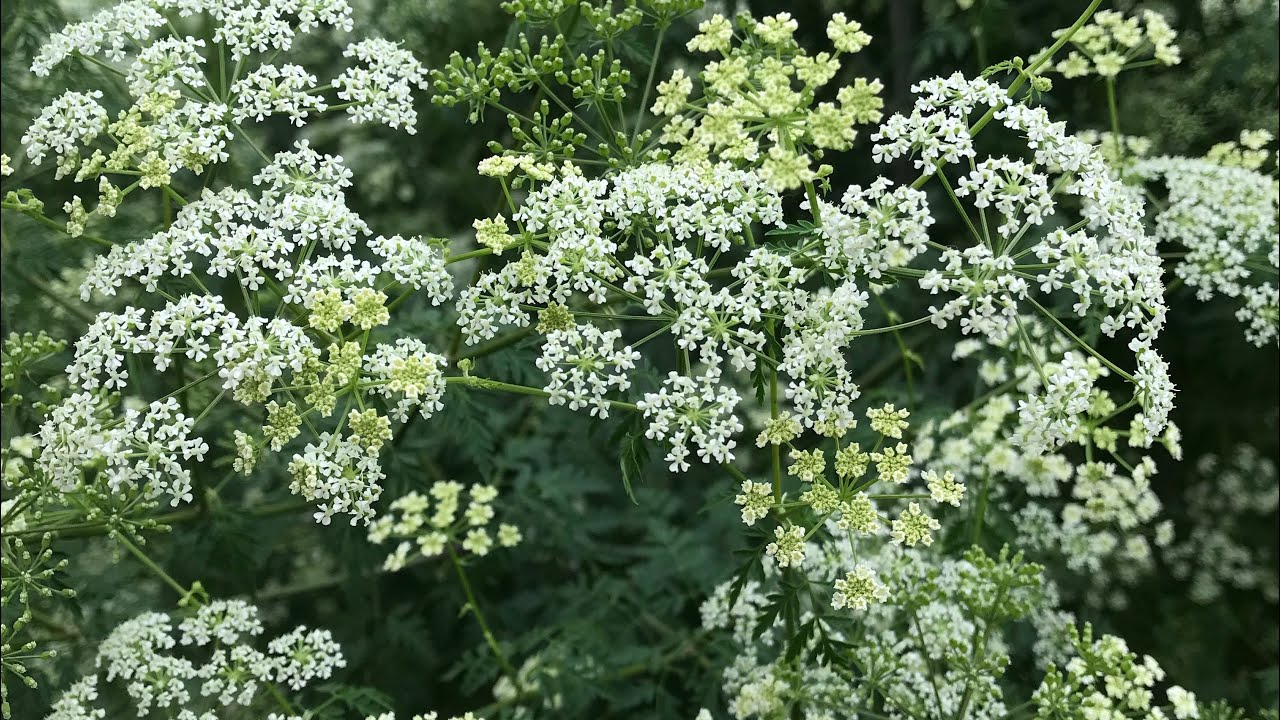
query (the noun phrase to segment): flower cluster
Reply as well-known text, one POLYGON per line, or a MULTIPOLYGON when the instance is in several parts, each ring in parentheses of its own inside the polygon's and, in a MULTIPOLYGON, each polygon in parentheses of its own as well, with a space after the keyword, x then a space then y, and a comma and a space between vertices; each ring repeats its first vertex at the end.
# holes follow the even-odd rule
POLYGON ((879 178, 866 188, 855 185, 847 188, 838 206, 818 200, 823 223, 820 231, 824 239, 823 263, 826 267, 847 272, 863 272, 872 279, 878 279, 891 268, 905 267, 927 248, 928 229, 934 222, 924 192, 910 187, 895 187, 888 178, 879 178))
POLYGON ((963 178, 955 195, 971 195, 982 219, 981 230, 962 210, 974 244, 964 249, 951 246, 941 249, 942 269, 930 268, 919 281, 922 288, 933 293, 953 292, 959 296, 930 311, 939 327, 964 313, 963 330, 985 334, 997 341, 1013 331, 1020 301, 1033 302, 1032 291, 1071 290, 1079 299, 1072 309, 1082 316, 1092 311, 1101 313, 1103 331, 1111 336, 1124 326, 1150 336, 1161 329, 1165 315, 1159 260, 1153 239, 1142 231, 1142 206, 1111 173, 1102 155, 1078 138, 1068 135, 1063 124, 1052 122, 1044 109, 1011 103, 1001 88, 985 80, 968 80, 955 75, 915 85, 918 97, 911 116, 893 115, 875 136, 877 159, 885 161, 914 152, 916 165, 926 173, 946 174, 946 165, 975 155, 968 125, 971 112, 985 105, 1006 128, 1024 136, 1033 152, 1032 164, 1003 158, 985 161, 963 178), (1014 248, 1055 209, 1052 196, 1060 192, 1079 198, 1088 231, 1060 227, 1026 249, 1042 262, 1034 266, 1019 266, 1014 248), (985 207, 990 204, 1005 218, 993 238, 986 230, 985 207))
POLYGON ((649 422, 645 434, 649 438, 662 440, 672 446, 666 457, 672 471, 688 470, 689 443, 696 446, 698 457, 704 462, 730 462, 733 457, 732 451, 736 444, 732 437, 744 428, 733 412, 741 399, 736 392, 719 384, 720 372, 712 367, 699 377, 689 377, 671 371, 659 392, 647 393, 637 405, 649 422))
MULTIPOLYGON (((1013 517, 1023 546, 1043 560, 1060 559, 1071 572, 1087 575, 1098 588, 1114 577, 1129 583, 1153 568, 1154 558, 1152 543, 1165 546, 1172 538, 1172 527, 1161 519, 1162 504, 1151 485, 1156 463, 1147 455, 1132 463, 1124 458, 1119 432, 1105 425, 1119 408, 1104 389, 1095 388, 1084 394, 1079 415, 1064 419, 1074 427, 1061 446, 1044 448, 1021 445, 1029 430, 1023 418, 1029 407, 1018 408, 1011 394, 999 394, 971 409, 937 422, 925 423, 914 445, 917 462, 927 469, 930 493, 943 494, 948 490, 947 475, 955 482, 982 483, 987 489, 988 501, 1013 517), (1104 453, 1116 462, 1073 458, 1069 453, 1077 446, 1086 446, 1089 453, 1104 453)), ((1159 440, 1175 458, 1181 456, 1175 425, 1159 440)), ((1112 596, 1094 598, 1122 604, 1121 588, 1111 584, 1112 596)), ((1052 371, 1054 378, 1064 374, 1061 369, 1052 371)))
POLYGON ((201 438, 191 436, 194 420, 182 414, 175 398, 152 402, 144 412, 130 408, 117 418, 110 416, 98 397, 90 392, 76 393, 53 410, 37 436, 41 449, 36 465, 46 479, 62 492, 71 492, 87 482, 85 466, 97 467, 102 481, 113 494, 136 490, 145 500, 168 495, 173 506, 193 500, 191 473, 182 462, 202 460, 209 447, 201 438))
POLYGON ((384 562, 384 570, 395 571, 402 569, 408 562, 415 545, 417 554, 428 558, 455 551, 451 548, 455 543, 464 551, 480 556, 486 556, 495 545, 507 548, 517 546, 523 537, 515 525, 500 523, 494 531, 489 528, 496 514, 492 505, 498 494, 497 488, 479 483, 468 487, 454 481, 440 481, 433 484, 426 494, 412 491, 394 500, 386 512, 370 525, 368 536, 372 542, 381 543, 393 538, 402 540, 384 562), (463 507, 464 491, 468 499, 463 507))
POLYGON ((255 640, 265 632, 256 607, 239 600, 215 600, 198 608, 193 614, 180 620, 163 613, 145 613, 121 624, 101 643, 95 663, 99 671, 75 682, 58 698, 46 720, 86 720, 107 717, 96 701, 104 690, 100 683, 120 683, 140 718, 158 710, 194 718, 201 705, 209 709, 201 717, 212 717, 226 709, 261 707, 260 699, 269 697, 265 689, 278 693, 277 685, 296 691, 330 677, 346 664, 340 648, 327 630, 309 630, 302 626, 269 641, 264 652, 254 647, 255 640))
MULTIPOLYGON (((1135 716, 1156 720, 1169 717, 1154 700, 1153 687, 1165 678, 1165 672, 1152 656, 1144 656, 1140 662, 1122 638, 1110 635, 1094 638, 1091 626, 1085 625, 1083 633, 1071 627, 1071 640, 1076 653, 1062 670, 1050 667, 1043 682, 1032 697, 1041 715, 1050 716, 1061 714, 1095 717, 1135 716)), ((1195 695, 1174 684, 1165 690, 1172 716, 1178 720, 1198 718, 1199 710, 1195 695)))
MULTIPOLYGON (((1154 212, 1154 234, 1160 240, 1186 249, 1173 271, 1204 301, 1219 295, 1243 299, 1236 316, 1246 327, 1246 338, 1259 347, 1275 341, 1280 333, 1280 309, 1274 276, 1280 267, 1277 235, 1280 231, 1280 182, 1247 166, 1253 164, 1237 157, 1234 164, 1227 153, 1219 153, 1217 157, 1201 159, 1163 156, 1138 160, 1126 168, 1126 178, 1138 183, 1163 185, 1166 197, 1154 212)), ((1248 151, 1260 150, 1270 138, 1266 136, 1246 137, 1248 151)))
MULTIPOLYGON (((746 563, 701 606, 705 631, 726 631, 733 653, 722 688, 734 718, 828 717, 1003 718, 1018 714, 1186 720, 1200 713, 1194 695, 1175 685, 1154 702, 1164 671, 1111 635, 1097 640, 1062 608, 1125 604, 1127 591, 1162 559, 1203 604, 1230 587, 1280 595, 1265 555, 1236 538, 1234 522, 1276 509, 1275 467, 1251 451, 1203 460, 1186 527, 1154 491, 1156 443, 1181 460, 1170 365, 1158 353, 1166 312, 1163 259, 1200 298, 1237 297, 1248 340, 1263 346, 1280 335, 1277 291, 1280 184, 1266 173, 1272 136, 1254 130, 1198 159, 1153 156, 1146 138, 1071 132, 1034 101, 1052 85, 1038 70, 1104 77, 1111 100, 1120 71, 1180 61, 1176 33, 1160 14, 1101 12, 1060 35, 1067 57, 1000 63, 977 79, 959 73, 915 83, 911 102, 885 119, 880 84, 841 66, 872 37, 841 12, 829 19, 826 51, 806 52, 792 15, 703 14, 687 49, 710 57, 693 65, 663 61, 664 40, 696 0, 609 4, 522 0, 502 3, 519 25, 496 53, 483 46, 432 74, 437 104, 503 112, 511 131, 477 167, 506 201, 460 233, 464 253, 438 238, 378 234, 347 201, 354 173, 304 140, 269 155, 241 125, 251 122, 301 127, 330 112, 415 133, 414 97, 429 75, 406 46, 372 36, 347 45, 335 77, 281 58, 307 33, 351 30, 348 0, 126 0, 54 35, 32 66, 43 77, 63 62, 88 60, 119 76, 122 93, 69 89, 41 110, 23 138, 28 161, 97 191, 67 194, 63 224, 28 190, 8 194, 4 205, 104 250, 68 272, 84 302, 102 302, 73 343, 64 375, 42 385, 28 370, 67 347, 42 335, 6 340, 0 385, 39 387, 38 428, 5 444, 0 470, 20 497, 1 506, 6 532, 102 531, 182 593, 180 614, 146 613, 116 628, 97 653, 97 672, 69 686, 49 720, 105 718, 118 684, 138 714, 202 720, 224 714, 302 720, 286 697, 329 679, 346 662, 329 632, 300 627, 265 642, 257 608, 183 589, 131 541, 170 518, 208 519, 224 497, 198 465, 269 477, 303 501, 318 523, 363 522, 387 573, 448 555, 502 674, 494 697, 517 718, 530 698, 561 712, 561 682, 592 659, 535 672, 545 651, 516 640, 531 656, 517 672, 484 619, 464 567, 523 540, 521 528, 498 520, 496 486, 453 481, 428 458, 438 440, 408 434, 410 422, 442 413, 449 385, 539 398, 611 422, 628 413, 621 479, 628 490, 656 446, 669 472, 734 480, 707 491, 752 527, 746 563), (915 181, 877 177, 831 192, 829 154, 850 150, 867 125, 870 163, 916 168, 915 181), (1015 706, 1005 668, 1026 649, 1008 624, 1028 617, 1038 631, 1031 652, 1048 673, 1030 702, 1015 706), (165 220, 138 236, 93 232, 139 190, 164 199, 165 220), (920 337, 944 342, 977 379, 969 405, 944 405, 967 390, 920 357, 920 337), (655 31, 653 60, 638 94, 629 69, 634 28, 655 31), (398 451, 440 480, 392 498, 398 451), (263 160, 247 186, 225 177, 244 156, 263 160), (451 262, 477 260, 456 300, 451 262), (907 402, 880 381, 901 362, 907 402), (404 327, 395 310, 444 306, 404 327), (524 370, 502 380, 472 374, 478 366, 524 370), (147 516, 158 505, 198 502, 201 509, 147 516), (536 94, 526 113, 505 97, 536 94), (1017 70, 1008 88, 995 81, 998 70, 1017 70)), ((38 553, 26 539, 4 540, 5 602, 52 590, 58 562, 46 534, 38 553)), ((449 473, 475 461, 486 475, 526 454, 532 415, 507 449, 450 458, 449 473)), ((28 608, 0 642, 21 660, 40 656, 14 636, 35 618, 28 608)), ((246 507, 265 493, 246 488, 246 507)))
POLYGON ((594 325, 575 325, 567 329, 548 332, 541 356, 537 361, 537 367, 550 375, 548 385, 544 388, 550 395, 548 403, 555 405, 568 403, 570 409, 577 410, 590 405, 591 416, 608 417, 609 402, 604 398, 611 388, 623 393, 631 384, 626 372, 634 368, 640 354, 629 347, 613 348, 622 335, 620 330, 602 331, 594 325))
MULTIPOLYGON (((786 619, 766 613, 771 600, 764 582, 750 579, 738 593, 726 581, 700 607, 704 629, 723 632, 736 651, 723 676, 729 714, 734 718, 783 717, 790 706, 822 707, 825 712, 854 714, 875 696, 890 713, 906 707, 927 717, 946 717, 967 704, 978 717, 999 717, 1007 712, 1000 679, 1008 660, 1002 623, 1049 608, 1054 599, 1040 574, 1043 568, 1003 552, 993 559, 974 549, 958 560, 927 557, 886 545, 872 552, 859 552, 855 563, 848 543, 839 539, 822 543, 805 557, 805 570, 809 576, 838 577, 829 607, 799 600, 797 627, 815 626, 828 643, 856 642, 853 665, 874 670, 876 682, 851 681, 828 659, 806 646, 799 663, 786 660, 790 636, 786 619), (858 612, 858 635, 848 633, 851 626, 830 615, 830 610, 858 612), (987 638, 980 647, 972 639, 979 636, 987 638)), ((766 583, 777 570, 766 568, 766 583)))
POLYGON ((762 177, 772 186, 782 190, 796 188, 823 175, 830 169, 812 168, 811 157, 821 157, 824 150, 849 150, 856 136, 855 125, 877 122, 881 116, 880 81, 859 78, 835 91, 836 103, 816 101, 817 96, 841 71, 841 54, 858 52, 872 40, 859 23, 837 13, 826 29, 835 51, 808 55, 793 36, 799 24, 787 12, 757 20, 742 12, 731 21, 718 13, 699 25, 699 34, 687 43, 689 50, 719 55, 696 74, 702 85, 702 97, 696 102, 689 100, 695 83, 681 68, 659 87, 653 113, 671 117, 663 130, 662 143, 679 147, 674 156, 679 162, 715 158, 759 169, 762 177))
MULTIPOLYGON (((101 105, 102 91, 67 91, 43 110, 22 139, 32 163, 40 164, 50 152, 56 157, 59 177, 71 174, 77 182, 98 181, 101 198, 93 213, 112 218, 119 202, 136 188, 167 187, 179 171, 203 172, 206 167, 229 160, 232 140, 241 138, 253 144, 237 123, 282 115, 298 126, 337 104, 324 99, 316 77, 299 65, 266 63, 256 66, 245 60, 269 51, 272 58, 291 49, 297 38, 323 27, 351 30, 351 8, 345 0, 227 0, 203 9, 183 0, 126 0, 50 37, 31 67, 36 75, 47 76, 55 67, 72 58, 101 64, 124 78, 132 104, 115 114, 101 105), (200 11, 206 11, 213 23, 212 45, 178 30, 200 11), (122 190, 112 182, 127 183, 122 190)), ((363 64, 346 70, 329 84, 354 122, 378 122, 413 131, 412 86, 425 88, 425 71, 410 53, 384 40, 370 39, 351 44, 343 54, 363 64)), ((69 206, 69 233, 81 234, 86 213, 78 197, 69 206)))
MULTIPOLYGON (((1145 61, 1171 66, 1181 63, 1180 48, 1176 45, 1177 33, 1162 15, 1152 10, 1144 10, 1141 14, 1128 17, 1117 11, 1103 10, 1094 14, 1091 22, 1080 28, 1071 36, 1070 42, 1074 49, 1047 69, 1055 70, 1067 78, 1095 75, 1110 80, 1123 71, 1132 68, 1145 61)), ((1054 33, 1055 38, 1061 36, 1065 31, 1060 29, 1054 33)))
POLYGON ((858 566, 852 571, 848 572, 844 578, 835 581, 835 593, 832 598, 832 606, 838 610, 847 606, 854 610, 864 610, 873 602, 883 602, 889 598, 889 588, 877 580, 874 571, 864 566, 858 566))
POLYGON ((422 292, 436 305, 447 299, 453 287, 440 242, 381 236, 363 243, 370 229, 345 203, 342 191, 352 177, 339 157, 320 155, 302 141, 293 152, 281 153, 255 177, 258 196, 239 190, 208 191, 181 209, 170 227, 146 239, 115 247, 96 259, 81 288, 82 297, 115 294, 124 284, 137 282, 151 292, 176 279, 210 276, 232 280, 241 287, 247 318, 229 308, 221 296, 208 293, 180 295, 150 313, 138 306, 100 314, 77 343, 67 376, 81 391, 54 412, 41 432, 48 439, 39 464, 58 487, 68 490, 80 483, 83 467, 94 458, 109 458, 104 477, 113 491, 124 485, 146 487, 148 498, 167 493, 177 502, 191 499, 189 474, 178 461, 200 458, 206 445, 189 437, 195 422, 182 416, 174 399, 153 405, 146 418, 133 411, 104 427, 84 393, 130 387, 127 355, 150 354, 156 372, 166 371, 176 360, 215 366, 205 378, 216 376, 234 401, 267 410, 261 441, 238 430, 236 469, 248 475, 265 445, 278 452, 307 425, 314 438, 290 460, 291 491, 318 504, 317 520, 327 524, 334 514, 351 514, 353 522, 371 518, 383 477, 377 454, 391 437, 388 418, 371 409, 343 409, 336 428, 321 432, 309 416, 332 417, 341 398, 382 396, 390 403, 389 415, 404 423, 413 407, 427 418, 442 407, 445 360, 414 338, 376 344, 369 353, 354 338, 390 321, 388 288, 422 292), (269 287, 278 290, 274 314, 260 292, 269 287), (377 261, 357 260, 351 253, 365 244, 377 261))

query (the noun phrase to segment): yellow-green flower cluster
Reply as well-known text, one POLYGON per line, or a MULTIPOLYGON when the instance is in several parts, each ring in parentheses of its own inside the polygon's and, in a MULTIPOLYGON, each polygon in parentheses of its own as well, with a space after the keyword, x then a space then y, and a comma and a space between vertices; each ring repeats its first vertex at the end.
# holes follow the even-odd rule
POLYGON ((875 463, 880 480, 900 484, 905 483, 908 478, 913 458, 907 452, 908 448, 905 443, 899 443, 893 447, 886 447, 882 451, 870 453, 870 459, 875 463))
POLYGON ((850 500, 839 504, 841 515, 837 520, 837 526, 843 529, 863 535, 872 535, 879 531, 880 519, 867 493, 859 493, 850 500))
POLYGON ((776 418, 772 418, 766 422, 765 427, 758 436, 756 442, 757 446, 762 448, 768 445, 780 445, 790 442, 801 435, 803 428, 799 419, 788 413, 783 413, 776 418))
POLYGON ((940 476, 934 471, 928 471, 923 476, 932 499, 939 503, 948 503, 958 508, 966 490, 965 485, 957 481, 952 472, 946 471, 940 476))
MULTIPOLYGON (((1099 11, 1093 17, 1093 21, 1078 30, 1069 40, 1074 49, 1061 60, 1046 67, 1056 71, 1068 78, 1096 75, 1105 78, 1113 78, 1124 70, 1151 64, 1176 65, 1181 59, 1179 47, 1175 44, 1177 34, 1161 14, 1146 9, 1141 14, 1128 17, 1117 11, 1099 11)), ((1055 38, 1062 35, 1065 31, 1060 29, 1054 33, 1055 38)))
POLYGON ((1239 167, 1248 170, 1259 170, 1268 160, 1276 157, 1275 152, 1267 148, 1275 138, 1270 132, 1264 129, 1242 131, 1238 140, 1215 144, 1205 156, 1206 160, 1225 167, 1239 167))
POLYGON ((920 544, 928 546, 933 542, 932 531, 940 528, 940 523, 935 519, 925 514, 920 508, 918 503, 912 502, 908 507, 892 524, 891 535, 895 544, 904 544, 910 547, 920 544))
POLYGON ((780 568, 793 567, 798 567, 803 563, 805 556, 805 527, 794 525, 786 528, 780 526, 775 528, 775 541, 766 545, 766 554, 774 558, 780 568))
POLYGON ((789 473, 804 482, 811 483, 822 478, 826 467, 825 458, 821 449, 809 451, 792 450, 791 457, 795 462, 788 469, 789 473))
POLYGON ((886 404, 881 408, 869 408, 866 414, 870 420, 871 428, 882 435, 895 439, 901 439, 903 430, 907 429, 909 425, 906 419, 911 414, 905 408, 897 410, 893 404, 886 404))
POLYGON ((859 443, 852 443, 837 452, 835 464, 836 473, 841 479, 852 480, 862 477, 866 473, 870 459, 870 454, 861 451, 859 443))
POLYGON ((860 565, 846 574, 845 578, 835 580, 835 592, 832 598, 832 606, 836 609, 849 608, 855 610, 865 610, 872 602, 882 602, 889 599, 889 588, 877 579, 875 571, 865 565, 860 565))
POLYGON ((871 39, 858 24, 837 13, 826 30, 836 51, 808 55, 793 38, 798 23, 786 12, 756 20, 744 12, 731 21, 718 14, 700 24, 698 34, 686 45, 691 51, 719 54, 720 58, 707 63, 698 75, 704 93, 700 101, 689 102, 694 82, 679 68, 661 85, 652 112, 669 118, 662 141, 680 146, 675 158, 686 161, 719 159, 759 168, 763 177, 777 189, 793 189, 824 175, 827 170, 813 167, 812 159, 821 158, 824 150, 848 150, 856 136, 855 125, 879 122, 882 105, 879 81, 860 78, 836 91, 836 102, 817 102, 817 93, 831 81, 840 69, 840 54, 859 52, 871 39))
POLYGON ((416 543, 418 555, 428 558, 438 556, 455 547, 478 556, 487 555, 494 546, 513 547, 523 539, 519 530, 515 525, 500 523, 495 531, 490 528, 495 515, 492 504, 499 494, 495 487, 482 484, 471 485, 470 489, 455 481, 438 481, 431 486, 427 493, 412 491, 392 502, 387 512, 373 522, 368 536, 371 541, 379 544, 393 537, 402 540, 384 562, 384 569, 396 571, 406 566, 416 543))
POLYGON ((517 239, 508 232, 508 226, 504 217, 500 216, 492 219, 478 219, 473 222, 477 241, 480 245, 489 249, 498 254, 516 243, 517 239))
POLYGON ((757 483, 746 479, 741 486, 742 492, 735 497, 735 504, 742 506, 741 517, 744 524, 750 526, 767 515, 773 503, 771 483, 757 483))

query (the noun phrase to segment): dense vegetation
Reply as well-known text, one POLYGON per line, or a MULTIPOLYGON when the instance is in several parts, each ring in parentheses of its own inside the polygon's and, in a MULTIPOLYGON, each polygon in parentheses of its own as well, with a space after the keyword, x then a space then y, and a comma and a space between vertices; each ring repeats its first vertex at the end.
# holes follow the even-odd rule
POLYGON ((4 718, 118 718, 448 718, 1083 718, 1276 718, 1280 687, 1278 269, 1280 63, 1275 1, 930 0, 703 3, 693 0, 222 0, 6 1, 1 10, 2 93, 3 589, 4 718))

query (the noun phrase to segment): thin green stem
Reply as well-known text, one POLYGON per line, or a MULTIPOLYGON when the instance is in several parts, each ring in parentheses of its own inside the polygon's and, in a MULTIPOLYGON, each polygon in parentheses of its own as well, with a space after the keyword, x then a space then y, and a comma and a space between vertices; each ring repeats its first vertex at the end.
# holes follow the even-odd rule
POLYGON ((1080 338, 1068 328, 1053 314, 1028 295, 1027 300, 1056 325, 1058 329, 1074 341, 1080 347, 1096 358, 1106 366, 1128 381, 1136 384, 1135 378, 1130 374, 1117 366, 1080 338))
POLYGON ((629 145, 634 145, 640 132, 641 122, 648 107, 648 101, 652 88, 661 48, 667 27, 664 25, 659 29, 654 46, 641 100, 637 109, 629 145))
POLYGON ((246 142, 264 162, 269 165, 272 161, 266 154, 238 124, 232 123, 231 126, 236 132, 238 136, 246 142))
POLYGON ((1121 139, 1114 77, 1108 77, 1105 82, 1109 113, 1112 132, 1112 140, 1116 145, 1118 150, 1121 139))
POLYGON ((297 716, 297 712, 289 701, 283 695, 275 684, 267 681, 266 687, 275 700, 285 712, 288 717, 297 716))
POLYGON ((487 644, 504 672, 515 686, 517 694, 521 691, 521 684, 517 673, 502 651, 495 638, 476 599, 467 575, 461 562, 454 548, 450 545, 448 549, 450 558, 466 597, 469 609, 475 617, 487 644))
POLYGON ((1015 311, 1014 316, 1015 322, 1018 327, 1019 337, 1027 354, 1031 358, 1043 385, 1043 387, 1048 388, 1050 383, 1038 356, 1037 356, 1031 343, 1031 339, 1024 326, 1019 315, 1015 311))
POLYGON ((179 583, 122 533, 115 538, 146 567, 159 577, 166 584, 177 592, 182 599, 189 596, 191 591, 179 583))
POLYGON ((937 175, 948 196, 951 200, 958 213, 960 214, 974 239, 985 244, 989 245, 984 233, 979 233, 968 214, 960 202, 945 174, 940 168, 937 173, 937 175))
MULTIPOLYGON (((450 376, 445 378, 446 383, 460 385, 479 389, 542 397, 551 397, 551 393, 539 388, 502 382, 486 378, 469 376, 450 376)), ((611 408, 633 411, 639 411, 638 406, 632 403, 611 400, 606 401, 611 408)))
MULTIPOLYGON (((96 521, 45 525, 12 532, 5 531, 6 537, 30 538, 37 537, 50 532, 57 533, 60 539, 90 537, 108 534, 122 524, 140 525, 153 522, 158 525, 168 526, 195 521, 202 516, 197 509, 188 509, 158 515, 133 518, 116 516, 110 521, 96 521)), ((298 500, 290 500, 244 509, 251 517, 264 518, 293 513, 310 507, 310 503, 298 500)))
MULTIPOLYGON (((1009 86, 1007 93, 1012 98, 1021 86, 1042 67, 1063 47, 1067 44, 1079 29, 1083 27, 1101 4, 1103 0, 1092 0, 1072 26, 1060 35, 1056 42, 1039 55, 1025 71, 1019 74, 1009 86)), ((974 138, 994 117, 998 109, 992 107, 975 123, 969 129, 969 135, 974 138)), ((922 174, 912 184, 912 189, 920 189, 934 173, 934 168, 922 174)), ((939 161, 935 168, 943 166, 944 161, 939 161)))
MULTIPOLYGON (((67 232, 66 225, 58 222, 46 216, 42 213, 35 213, 20 208, 17 204, 11 203, 0 203, 0 207, 7 210, 14 210, 26 215, 36 221, 70 236, 67 232)), ((94 242, 108 248, 115 248, 115 243, 101 237, 83 234, 76 237, 94 242)))
POLYGON ((166 197, 171 198, 181 206, 186 206, 189 202, 178 193, 169 185, 162 185, 162 189, 166 197))
POLYGON ((493 254, 493 250, 489 248, 481 248, 445 258, 445 265, 477 257, 480 257, 493 254))
POLYGON ((905 606, 909 613, 912 630, 915 635, 920 654, 924 659, 929 670, 929 680, 938 712, 940 715, 943 707, 937 682, 938 673, 932 656, 927 650, 924 636, 914 607, 909 603, 905 606))

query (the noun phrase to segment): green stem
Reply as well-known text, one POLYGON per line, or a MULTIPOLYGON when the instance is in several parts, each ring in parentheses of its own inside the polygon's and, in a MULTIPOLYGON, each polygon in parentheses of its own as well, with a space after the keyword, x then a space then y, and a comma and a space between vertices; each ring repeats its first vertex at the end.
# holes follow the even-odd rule
POLYGON ((279 705, 285 711, 286 715, 292 717, 298 714, 292 705, 283 695, 274 683, 268 682, 265 684, 268 691, 279 705))
POLYGON ((1020 339, 1026 352, 1031 358, 1043 385, 1047 389, 1049 386, 1049 380, 1043 368, 1040 360, 1036 354, 1031 343, 1031 339, 1024 327, 1019 315, 1015 312, 1014 317, 1018 330, 1020 339))
MULTIPOLYGON (((1017 90, 1061 49, 1089 19, 1101 4, 1102 0, 1091 0, 1091 2, 1073 24, 1055 42, 1033 61, 1031 65, 1013 81, 1006 92, 1011 97, 1015 96, 1017 90)), ((997 108, 992 107, 969 129, 969 136, 974 137, 994 118, 997 108)), ((933 174, 933 170, 919 176, 910 186, 914 189, 918 189, 925 184, 933 174)), ((935 169, 946 163, 939 161, 935 169)))
POLYGON ((806 195, 810 208, 810 212, 813 218, 815 225, 822 226, 821 213, 818 203, 818 199, 815 187, 812 181, 805 181, 804 186, 806 191, 806 195))
POLYGON ((232 123, 231 127, 236 131, 237 135, 247 143, 265 163, 269 165, 273 161, 266 154, 250 137, 238 124, 232 123))
MULTIPOLYGON (((781 446, 775 443, 771 443, 771 460, 774 502, 782 503, 782 483, 781 446)), ((771 420, 776 421, 780 414, 779 406, 778 377, 776 364, 771 368, 770 383, 770 408, 771 420)), ((773 355, 772 345, 769 347, 769 355, 771 360, 773 355)))
POLYGON ((940 168, 936 173, 953 205, 961 216, 974 239, 990 247, 990 243, 986 236, 986 233, 979 233, 968 214, 960 202, 945 174, 940 168))
POLYGON ((469 608, 476 619, 486 642, 491 650, 503 671, 508 677, 516 688, 517 694, 521 691, 521 684, 517 673, 500 648, 477 602, 467 575, 459 558, 451 544, 448 549, 450 558, 465 594, 469 608))
POLYGON ((445 265, 462 261, 476 257, 480 257, 493 254, 492 248, 482 248, 467 252, 454 256, 449 256, 445 261, 445 265))
POLYGON ((921 628, 915 608, 909 604, 905 606, 910 614, 911 626, 916 638, 919 651, 926 663, 929 673, 929 679, 939 716, 942 712, 942 704, 939 689, 936 678, 939 676, 933 658, 926 648, 925 638, 921 628))
POLYGON ((79 306, 68 301, 59 294, 43 280, 34 277, 18 269, 11 264, 5 267, 18 277, 25 281, 49 299, 72 315, 87 323, 93 323, 95 319, 93 315, 79 306))
MULTIPOLYGON (((199 510, 189 509, 154 516, 134 518, 119 517, 117 522, 94 521, 40 526, 12 532, 5 532, 5 536, 23 538, 38 537, 46 533, 57 533, 60 539, 106 535, 121 524, 131 524, 138 525, 149 523, 166 526, 194 521, 201 516, 199 510)), ((288 500, 257 507, 245 509, 254 518, 264 518, 293 513, 310 507, 310 503, 297 500, 288 500)))
POLYGON ((1105 83, 1113 140, 1116 145, 1116 152, 1120 151, 1119 144, 1121 139, 1114 78, 1108 77, 1105 83))
MULTIPOLYGON (((445 378, 446 383, 460 385, 480 389, 505 392, 546 398, 552 395, 548 392, 539 388, 502 382, 485 378, 473 376, 450 376, 445 378)), ((633 403, 612 400, 607 402, 610 407, 634 412, 640 409, 633 403)))
POLYGON ((648 101, 652 88, 663 39, 667 29, 665 25, 660 28, 656 39, 640 104, 637 110, 629 145, 634 145, 640 132, 641 121, 648 107, 648 101))
POLYGON ((150 570, 183 598, 189 597, 191 591, 179 583, 157 564, 136 545, 121 533, 116 539, 132 554, 150 570))
POLYGON ((721 465, 729 475, 739 482, 745 482, 749 480, 749 478, 732 464, 728 463, 722 463, 721 465))
POLYGON ((1137 384, 1133 376, 1117 366, 1085 342, 1069 329, 1055 316, 1028 294, 1027 300, 1033 305, 1044 315, 1054 323, 1057 327, 1080 347, 1096 358, 1106 366, 1131 383, 1137 384))
MULTIPOLYGON (((47 226, 57 230, 63 234, 67 234, 66 225, 58 222, 46 216, 42 213, 36 213, 20 208, 16 203, 0 203, 0 207, 9 210, 14 210, 26 215, 36 221, 47 226)), ((80 234, 79 238, 91 241, 109 248, 115 247, 115 243, 101 237, 84 234, 80 234)))
MULTIPOLYGON (((166 198, 170 198, 176 202, 181 206, 186 206, 189 202, 178 193, 169 185, 163 185, 161 188, 166 198)), ((166 221, 168 222, 168 217, 166 217, 166 221)))

